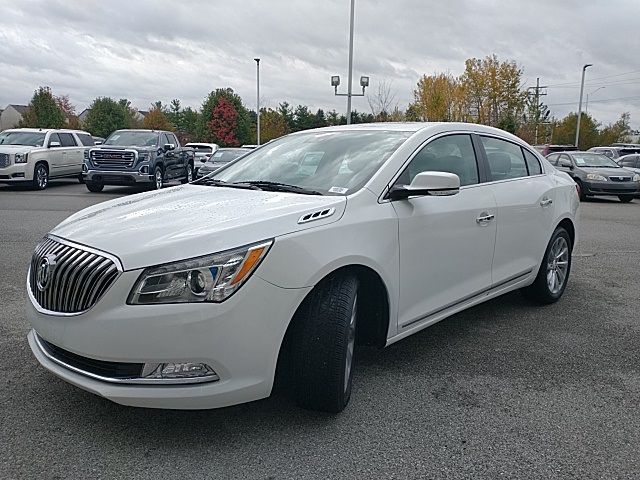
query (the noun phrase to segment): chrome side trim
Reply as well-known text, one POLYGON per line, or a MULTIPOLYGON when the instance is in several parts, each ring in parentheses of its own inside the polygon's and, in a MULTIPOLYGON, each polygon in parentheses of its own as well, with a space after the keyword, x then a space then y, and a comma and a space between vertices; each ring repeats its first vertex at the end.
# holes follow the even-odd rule
MULTIPOLYGON (((142 378, 118 379, 102 376, 85 371, 66 363, 51 355, 41 343, 39 335, 33 329, 35 342, 40 351, 46 358, 60 366, 73 372, 87 377, 96 380, 109 383, 121 384, 144 385, 176 385, 197 384, 218 381, 220 377, 216 374, 203 377, 184 379, 150 379, 142 378)), ((157 366, 159 364, 149 364, 157 366)), ((145 364, 144 372, 147 364, 145 364)))
POLYGON ((489 294, 494 290, 497 290, 511 283, 514 283, 521 280, 525 277, 533 272, 533 269, 528 269, 527 271, 520 273, 490 287, 469 295, 431 312, 426 315, 401 326, 402 329, 406 328, 420 322, 427 320, 431 317, 451 308, 452 308, 481 296, 489 294))

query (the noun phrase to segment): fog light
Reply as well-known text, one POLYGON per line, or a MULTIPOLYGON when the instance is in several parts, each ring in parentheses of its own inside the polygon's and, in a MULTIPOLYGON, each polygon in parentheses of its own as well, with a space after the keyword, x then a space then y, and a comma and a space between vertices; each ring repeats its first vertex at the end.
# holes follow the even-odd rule
POLYGON ((213 369, 206 364, 200 363, 184 362, 186 363, 164 363, 159 365, 150 375, 144 378, 167 379, 178 379, 182 378, 186 379, 204 377, 217 377, 217 375, 213 369))
POLYGON ((88 168, 86 164, 83 164, 82 167, 82 171, 83 173, 87 173, 88 172, 88 168))
POLYGON ((15 178, 24 178, 25 176, 25 174, 23 173, 16 173, 12 175, 15 178))
POLYGON ((142 174, 148 174, 149 172, 149 167, 147 166, 142 166, 139 171, 142 174))

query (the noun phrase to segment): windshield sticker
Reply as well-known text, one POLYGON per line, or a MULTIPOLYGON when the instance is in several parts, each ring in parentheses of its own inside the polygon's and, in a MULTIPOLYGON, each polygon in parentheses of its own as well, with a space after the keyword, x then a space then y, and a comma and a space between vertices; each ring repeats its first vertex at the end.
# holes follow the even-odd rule
POLYGON ((577 165, 581 166, 586 164, 585 160, 581 158, 577 157, 574 157, 577 165))
POLYGON ((327 191, 331 193, 344 194, 348 191, 348 188, 339 187, 333 186, 327 191))

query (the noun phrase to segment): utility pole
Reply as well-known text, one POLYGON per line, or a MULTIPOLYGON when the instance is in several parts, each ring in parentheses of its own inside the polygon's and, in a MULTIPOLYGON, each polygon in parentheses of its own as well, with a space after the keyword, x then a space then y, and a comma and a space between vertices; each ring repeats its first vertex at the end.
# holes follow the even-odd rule
POLYGON ((535 100, 535 144, 538 145, 538 129, 540 118, 540 97, 548 95, 545 90, 544 93, 541 93, 541 90, 546 89, 548 86, 540 86, 539 77, 536 80, 536 87, 529 87, 528 90, 535 90, 534 96, 535 100))
POLYGON ((588 67, 592 66, 592 64, 585 64, 582 69, 581 87, 580 90, 579 107, 577 117, 576 135, 575 140, 575 146, 579 148, 578 146, 579 142, 579 138, 581 118, 582 110, 582 103, 584 87, 585 73, 588 67))

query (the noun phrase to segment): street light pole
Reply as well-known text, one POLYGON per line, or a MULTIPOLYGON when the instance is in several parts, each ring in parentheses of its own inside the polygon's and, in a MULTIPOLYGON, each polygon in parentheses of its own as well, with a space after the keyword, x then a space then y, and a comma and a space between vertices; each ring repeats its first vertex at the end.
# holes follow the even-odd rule
POLYGON ((589 95, 591 95, 600 90, 605 88, 605 86, 602 86, 592 91, 587 93, 586 95, 585 110, 585 114, 588 113, 588 107, 589 95))
POLYGON ((580 92, 579 106, 578 110, 577 119, 576 133, 575 142, 575 146, 578 147, 579 141, 580 125, 581 121, 582 105, 583 94, 584 88, 585 72, 588 67, 592 66, 592 64, 585 64, 582 69, 581 87, 580 92))
POLYGON ((260 58, 255 58, 257 66, 257 145, 260 146, 260 70, 259 66, 260 58))
POLYGON ((351 0, 350 21, 349 51, 348 69, 348 78, 347 101, 347 124, 351 124, 351 112, 352 90, 352 81, 353 59, 353 48, 354 26, 354 16, 355 0, 351 0))

